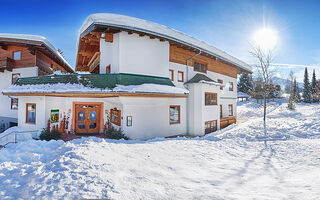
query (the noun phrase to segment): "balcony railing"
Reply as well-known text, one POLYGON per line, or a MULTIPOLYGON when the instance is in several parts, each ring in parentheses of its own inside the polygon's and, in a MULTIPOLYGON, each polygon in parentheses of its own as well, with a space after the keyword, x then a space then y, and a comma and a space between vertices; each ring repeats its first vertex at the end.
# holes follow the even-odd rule
POLYGON ((100 73, 96 71, 100 68, 98 68, 100 64, 100 52, 96 52, 91 59, 88 64, 89 70, 89 72, 93 73, 97 72, 95 73, 100 73))
POLYGON ((14 66, 14 60, 8 57, 0 57, 0 72, 3 72, 5 69, 9 71, 13 71, 12 70, 14 66))
POLYGON ((235 116, 231 116, 229 117, 221 118, 220 121, 220 128, 224 128, 231 124, 236 123, 236 118, 235 116))

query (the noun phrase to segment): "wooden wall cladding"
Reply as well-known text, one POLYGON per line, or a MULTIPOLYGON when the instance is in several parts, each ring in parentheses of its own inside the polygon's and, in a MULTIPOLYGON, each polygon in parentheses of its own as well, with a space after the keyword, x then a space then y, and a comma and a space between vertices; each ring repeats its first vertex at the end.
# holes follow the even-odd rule
MULTIPOLYGON (((194 62, 198 62, 202 63, 207 64, 207 70, 235 78, 237 78, 237 71, 238 71, 236 67, 229 65, 208 57, 202 55, 198 55, 189 62, 189 66, 193 66, 194 62)), ((170 54, 169 61, 172 62, 181 64, 186 65, 186 60, 196 54, 196 53, 176 46, 174 45, 170 45, 170 54)))
POLYGON ((41 52, 40 51, 36 51, 36 64, 39 68, 40 69, 46 72, 51 72, 51 70, 52 70, 58 67, 60 71, 67 71, 64 68, 55 62, 47 56, 41 52), (52 69, 51 68, 52 65, 52 69))
POLYGON ((21 60, 15 60, 14 63, 14 68, 32 67, 36 65, 36 59, 35 55, 31 54, 27 47, 21 46, 8 45, 7 50, 0 49, 0 57, 8 57, 12 59, 13 59, 13 52, 20 51, 21 51, 21 60))

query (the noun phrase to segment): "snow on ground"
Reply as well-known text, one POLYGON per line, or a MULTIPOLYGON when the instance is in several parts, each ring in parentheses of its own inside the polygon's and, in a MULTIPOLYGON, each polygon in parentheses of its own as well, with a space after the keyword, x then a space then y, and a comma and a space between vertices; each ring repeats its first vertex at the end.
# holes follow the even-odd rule
MULTIPOLYGON (((320 195, 320 156, 319 151, 320 139, 315 135, 319 135, 320 104, 305 105, 300 103, 295 111, 286 110, 286 103, 273 105, 268 114, 268 134, 279 137, 269 137, 266 145, 254 134, 263 135, 261 118, 250 117, 247 122, 232 126, 205 137, 189 139, 185 138, 165 139, 157 139, 145 141, 124 141, 106 140, 92 137, 75 140, 65 143, 61 141, 37 141, 33 140, 10 145, 0 151, 0 199, 68 199, 91 198, 132 199, 317 199, 320 195), (288 136, 283 140, 283 135, 288 136)), ((250 102, 240 106, 239 111, 245 115, 245 107, 249 107, 246 111, 250 112, 255 103, 250 102)))

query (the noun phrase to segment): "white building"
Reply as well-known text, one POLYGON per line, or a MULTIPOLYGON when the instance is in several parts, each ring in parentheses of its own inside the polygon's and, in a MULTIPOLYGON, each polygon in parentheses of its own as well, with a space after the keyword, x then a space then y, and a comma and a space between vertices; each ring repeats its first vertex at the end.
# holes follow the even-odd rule
POLYGON ((201 135, 211 132, 236 122, 237 80, 237 74, 244 72, 251 73, 251 67, 245 63, 210 45, 180 32, 152 22, 126 16, 111 14, 93 14, 86 19, 79 32, 76 66, 76 70, 90 72, 91 74, 74 75, 46 76, 34 78, 19 79, 16 85, 5 91, 4 94, 19 96, 19 128, 30 130, 45 128, 50 117, 56 113, 59 119, 55 121, 58 125, 64 117, 68 123, 64 128, 70 132, 79 134, 86 133, 98 133, 103 131, 105 123, 110 119, 113 124, 120 127, 129 138, 136 139, 147 139, 159 136, 170 136, 182 134, 201 135))
MULTIPOLYGON (((45 75, 52 73, 53 69, 58 67, 61 70, 71 72, 73 71, 71 67, 55 49, 44 37, 32 35, 8 34, 0 34, 0 91, 7 89, 20 77, 31 77, 45 75)), ((1 92, 0 97, 0 133, 10 126, 17 124, 18 112, 18 99, 13 96, 4 96, 1 92)))

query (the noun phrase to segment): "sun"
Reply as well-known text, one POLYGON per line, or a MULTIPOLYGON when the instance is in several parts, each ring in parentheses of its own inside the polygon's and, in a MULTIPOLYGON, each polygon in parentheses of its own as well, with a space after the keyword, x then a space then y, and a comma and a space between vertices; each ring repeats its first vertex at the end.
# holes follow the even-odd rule
POLYGON ((278 37, 276 31, 270 28, 262 28, 254 33, 253 38, 254 43, 259 47, 265 50, 270 50, 275 48, 277 44, 278 40, 278 37))

